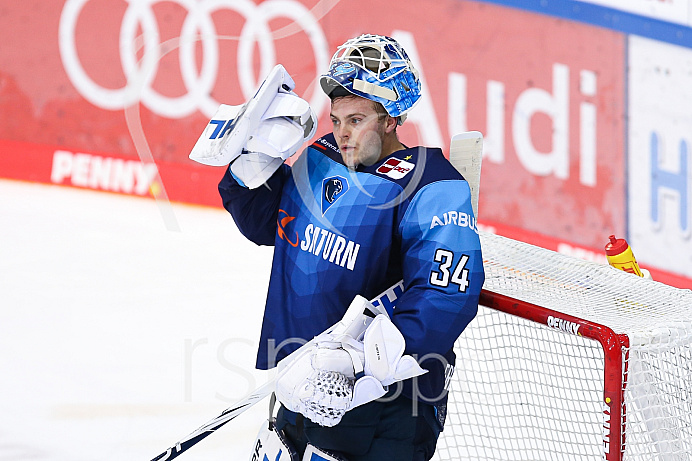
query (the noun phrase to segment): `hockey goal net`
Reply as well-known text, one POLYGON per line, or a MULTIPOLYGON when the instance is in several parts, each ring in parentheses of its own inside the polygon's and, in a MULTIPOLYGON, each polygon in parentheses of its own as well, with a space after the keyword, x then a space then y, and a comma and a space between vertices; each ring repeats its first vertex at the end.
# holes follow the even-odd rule
POLYGON ((481 233, 486 279, 477 317, 461 336, 456 345, 457 367, 451 384, 447 422, 439 442, 436 459, 447 460, 666 460, 692 460, 692 291, 673 288, 602 265, 561 255, 555 252, 491 234, 481 233))

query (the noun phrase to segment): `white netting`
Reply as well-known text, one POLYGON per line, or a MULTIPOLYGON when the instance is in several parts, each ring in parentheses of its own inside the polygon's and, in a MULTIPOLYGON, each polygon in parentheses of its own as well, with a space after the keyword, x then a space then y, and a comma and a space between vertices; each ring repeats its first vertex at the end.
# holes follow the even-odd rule
POLYGON ((331 427, 339 422, 346 411, 353 397, 353 381, 344 374, 334 371, 317 370, 308 380, 305 395, 301 400, 303 407, 300 412, 314 422, 322 425, 331 427))
POLYGON ((572 460, 579 455, 592 459, 600 459, 602 439, 603 352, 595 342, 547 328, 524 319, 481 307, 472 328, 467 329, 457 343, 457 369, 450 394, 448 420, 438 447, 439 459, 460 460, 572 460))
POLYGON ((625 460, 645 460, 658 459, 666 461, 692 460, 692 340, 689 336, 692 329, 685 330, 670 330, 662 336, 655 335, 649 344, 640 340, 629 348, 627 382, 625 387, 626 421, 625 460))
MULTIPOLYGON (((438 459, 461 460, 601 460, 604 452, 604 350, 598 342, 482 306, 477 317, 458 340, 456 351, 458 357, 456 373, 451 388, 448 420, 438 446, 438 459)), ((580 260, 492 234, 481 233, 486 279, 485 290, 606 326, 630 339, 630 349, 622 349, 626 372, 623 377, 625 422, 623 460, 692 460, 692 291, 678 289, 631 275, 607 266, 580 260)))
POLYGON ((638 278, 612 267, 570 257, 548 250, 492 234, 481 233, 486 280, 484 289, 552 309, 607 326, 617 333, 636 334, 649 332, 657 323, 672 324, 676 322, 689 323, 692 319, 692 291, 674 288, 654 281, 638 278))

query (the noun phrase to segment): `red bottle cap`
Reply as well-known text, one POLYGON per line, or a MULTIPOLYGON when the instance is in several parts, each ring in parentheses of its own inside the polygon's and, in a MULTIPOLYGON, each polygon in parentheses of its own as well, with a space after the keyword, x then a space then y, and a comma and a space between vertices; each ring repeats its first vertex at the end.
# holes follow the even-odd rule
POLYGON ((610 235, 609 238, 610 241, 606 244, 605 248, 605 252, 607 256, 613 256, 617 255, 626 251, 629 246, 625 239, 616 239, 615 235, 610 235))

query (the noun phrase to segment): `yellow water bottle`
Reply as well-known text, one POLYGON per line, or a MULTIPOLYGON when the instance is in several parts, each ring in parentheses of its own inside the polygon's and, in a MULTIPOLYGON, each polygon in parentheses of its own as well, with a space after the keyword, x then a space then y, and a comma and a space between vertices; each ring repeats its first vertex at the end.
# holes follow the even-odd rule
POLYGON ((644 277, 634 256, 632 250, 625 239, 618 239, 613 235, 609 235, 609 241, 605 247, 605 251, 608 262, 611 266, 629 273, 633 273, 640 277, 644 277))

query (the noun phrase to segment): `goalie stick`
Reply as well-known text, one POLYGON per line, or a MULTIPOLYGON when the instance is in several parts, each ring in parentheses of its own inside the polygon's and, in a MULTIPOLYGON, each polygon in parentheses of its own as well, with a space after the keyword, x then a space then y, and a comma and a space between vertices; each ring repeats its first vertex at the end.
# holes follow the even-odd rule
MULTIPOLYGON (((241 414, 269 395, 274 391, 275 383, 275 377, 255 390, 245 398, 225 410, 219 415, 208 422, 151 460, 152 461, 166 461, 174 459, 230 421, 234 419, 241 414)), ((384 309, 393 306, 397 298, 403 291, 403 281, 400 281, 370 301, 375 308, 379 306, 384 309)), ((294 354, 300 350, 299 348, 294 354)))
POLYGON ((274 381, 272 380, 259 387, 244 399, 237 403, 236 405, 225 410, 218 416, 211 420, 171 447, 164 452, 152 459, 152 461, 165 461, 174 459, 187 450, 230 421, 247 410, 266 397, 273 391, 274 385, 274 381))

